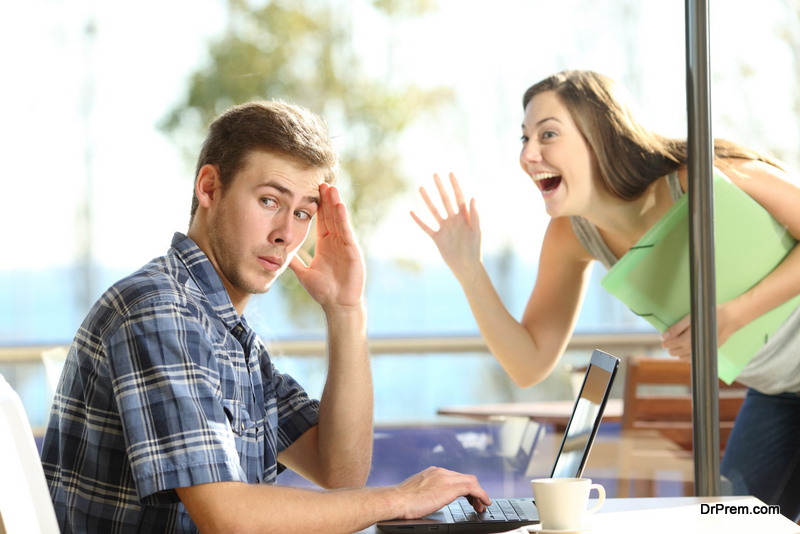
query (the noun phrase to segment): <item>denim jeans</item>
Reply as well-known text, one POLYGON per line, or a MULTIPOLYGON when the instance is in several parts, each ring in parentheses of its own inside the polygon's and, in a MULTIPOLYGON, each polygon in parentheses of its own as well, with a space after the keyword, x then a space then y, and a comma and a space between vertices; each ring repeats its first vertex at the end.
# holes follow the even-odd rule
POLYGON ((796 522, 800 516, 800 394, 786 393, 775 395, 766 395, 750 389, 741 408, 729 439, 721 466, 721 473, 731 481, 734 495, 753 495, 766 503, 779 505, 782 514, 796 522))

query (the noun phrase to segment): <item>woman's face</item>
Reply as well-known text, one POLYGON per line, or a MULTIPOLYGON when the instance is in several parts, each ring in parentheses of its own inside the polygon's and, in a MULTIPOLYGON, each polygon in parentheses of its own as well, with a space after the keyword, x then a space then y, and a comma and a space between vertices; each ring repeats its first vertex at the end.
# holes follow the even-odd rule
POLYGON ((584 215, 588 210, 597 188, 593 179, 594 159, 592 150, 572 119, 571 115, 554 91, 546 91, 533 97, 526 107, 524 121, 522 125, 522 149, 520 155, 520 162, 523 169, 535 182, 543 197, 547 213, 552 217, 572 215, 584 215))

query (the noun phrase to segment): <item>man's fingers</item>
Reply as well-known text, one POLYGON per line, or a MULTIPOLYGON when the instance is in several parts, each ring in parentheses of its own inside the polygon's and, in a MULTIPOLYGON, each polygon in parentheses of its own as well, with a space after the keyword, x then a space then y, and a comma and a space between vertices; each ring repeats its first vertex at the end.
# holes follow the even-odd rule
POLYGON ((485 503, 478 497, 473 496, 471 495, 466 496, 468 501, 478 513, 484 512, 486 509, 491 503, 485 503))
POLYGON ((341 207, 344 207, 337 187, 331 186, 328 190, 328 201, 329 203, 328 208, 330 215, 331 227, 329 227, 329 231, 334 233, 337 235, 342 235, 344 234, 341 211, 341 207))
POLYGON ((322 183, 319 187, 320 195, 321 199, 319 209, 319 215, 317 218, 317 234, 320 238, 329 234, 333 229, 332 212, 330 208, 329 193, 330 186, 326 183, 322 183))
POLYGON ((340 193, 337 187, 326 184, 320 184, 320 191, 321 195, 320 216, 317 221, 318 229, 318 235, 323 237, 332 234, 341 237, 346 243, 351 244, 355 243, 349 220, 346 205, 342 202, 340 193), (320 220, 322 224, 320 229, 320 220))
POLYGON ((455 490, 456 495, 453 496, 454 499, 460 496, 466 497, 477 510, 481 507, 491 505, 492 502, 488 495, 479 484, 477 479, 474 475, 470 475, 448 470, 441 468, 435 468, 430 474, 435 477, 441 477, 446 484, 455 490))
POLYGON ((295 255, 291 260, 289 264, 289 268, 297 275, 298 279, 302 279, 302 278, 308 267, 298 255, 295 255))
POLYGON ((346 206, 341 202, 335 206, 335 216, 337 233, 346 244, 351 245, 356 243, 353 235, 352 229, 350 225, 346 206))

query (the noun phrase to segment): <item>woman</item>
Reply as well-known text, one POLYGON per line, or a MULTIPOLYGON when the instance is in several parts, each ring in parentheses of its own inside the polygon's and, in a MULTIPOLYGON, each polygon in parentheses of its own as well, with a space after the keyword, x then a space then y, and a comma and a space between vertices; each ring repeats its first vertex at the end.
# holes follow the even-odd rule
MULTIPOLYGON (((481 261, 481 233, 474 198, 468 207, 456 178, 450 174, 455 206, 438 175, 433 177, 446 213, 443 217, 423 187, 419 191, 439 226, 435 231, 412 212, 413 219, 434 240, 442 256, 462 286, 488 348, 518 385, 525 388, 544 379, 553 369, 566 348, 579 314, 594 259, 610 267, 625 254, 688 188, 686 142, 662 137, 642 127, 626 104, 621 90, 607 77, 588 71, 565 71, 533 85, 525 92, 520 165, 537 185, 551 220, 544 235, 536 283, 520 322, 510 315, 496 292, 481 261)), ((736 379, 751 387, 728 444, 721 471, 732 481, 736 493, 754 495, 771 504, 779 504, 784 515, 797 519, 800 509, 800 309, 796 311, 736 379)), ((784 225, 795 238, 800 240, 800 190, 787 180, 787 173, 776 161, 732 143, 717 140, 715 166, 784 225)), ((723 344, 737 329, 800 293, 800 247, 795 247, 778 267, 748 292, 717 307, 718 343, 723 344)), ((691 351, 690 325, 688 316, 662 333, 662 346, 675 356, 689 358, 691 351)))

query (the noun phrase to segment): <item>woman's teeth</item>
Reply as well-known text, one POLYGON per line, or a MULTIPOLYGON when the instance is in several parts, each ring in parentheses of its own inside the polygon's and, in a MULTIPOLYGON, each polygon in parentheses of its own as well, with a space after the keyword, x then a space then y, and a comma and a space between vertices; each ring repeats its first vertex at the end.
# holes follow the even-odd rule
POLYGON ((547 193, 552 191, 556 189, 560 184, 561 180, 561 176, 557 174, 553 173, 540 173, 533 177, 534 181, 538 183, 543 193, 547 193))

